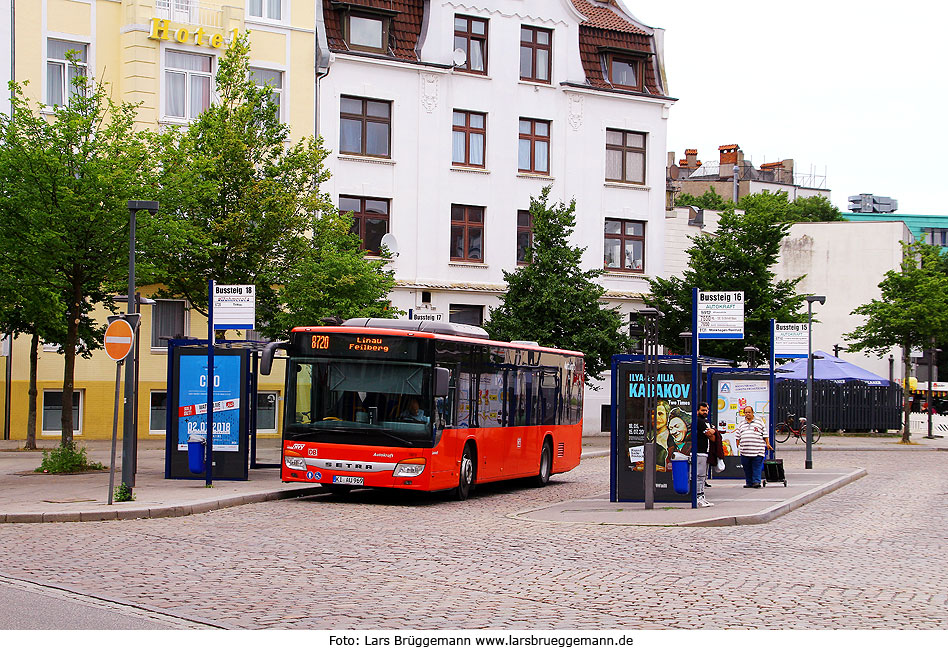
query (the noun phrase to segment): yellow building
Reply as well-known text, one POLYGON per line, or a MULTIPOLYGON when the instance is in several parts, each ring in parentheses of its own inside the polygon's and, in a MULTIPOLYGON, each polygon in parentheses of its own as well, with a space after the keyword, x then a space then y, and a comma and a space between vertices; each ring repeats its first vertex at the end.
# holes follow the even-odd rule
MULTIPOLYGON (((0 58, 0 80, 30 81, 25 93, 32 100, 47 105, 69 102, 69 79, 75 72, 64 58, 67 51, 77 51, 82 71, 107 84, 114 99, 140 103, 137 120, 143 130, 186 124, 214 101, 214 79, 218 60, 235 32, 250 31, 251 75, 260 84, 270 83, 293 140, 314 134, 316 21, 315 3, 271 0, 0 0, 0 48, 7 49, 0 58)), ((160 301, 143 306, 140 333, 139 438, 163 438, 167 367, 167 338, 178 336, 206 337, 206 320, 182 301, 160 301)), ((115 363, 99 350, 89 359, 77 359, 75 385, 78 398, 74 412, 77 440, 111 437, 113 411, 115 363)), ((39 350, 37 438, 59 438, 63 359, 56 344, 43 344, 39 350)), ((0 405, 6 397, 6 364, 10 363, 10 434, 12 439, 25 439, 27 424, 30 338, 18 337, 2 363, 0 405)), ((282 369, 275 367, 273 375, 261 378, 258 433, 278 433, 282 414, 282 369)), ((104 310, 95 314, 96 321, 105 325, 107 314, 104 310)), ((231 338, 247 335, 230 331, 231 338)))

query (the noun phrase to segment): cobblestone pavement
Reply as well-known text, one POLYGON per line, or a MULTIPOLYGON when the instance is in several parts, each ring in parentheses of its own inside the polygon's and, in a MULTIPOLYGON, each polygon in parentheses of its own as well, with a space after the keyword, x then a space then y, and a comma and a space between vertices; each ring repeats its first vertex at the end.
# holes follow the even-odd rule
MULTIPOLYGON (((558 628, 890 628, 948 628, 948 493, 947 454, 938 451, 852 452, 822 452, 815 465, 865 467, 870 475, 766 525, 719 528, 666 528, 534 523, 508 518, 507 514, 550 503, 600 494, 608 490, 608 458, 591 459, 541 490, 510 482, 480 489, 466 504, 423 495, 357 491, 343 499, 324 496, 243 506, 184 518, 86 523, 0 524, 0 575, 52 586, 196 621, 237 628, 389 629, 558 628), (755 562, 739 563, 737 550, 757 550, 755 562)), ((803 466, 802 453, 784 454, 785 464, 803 466)))

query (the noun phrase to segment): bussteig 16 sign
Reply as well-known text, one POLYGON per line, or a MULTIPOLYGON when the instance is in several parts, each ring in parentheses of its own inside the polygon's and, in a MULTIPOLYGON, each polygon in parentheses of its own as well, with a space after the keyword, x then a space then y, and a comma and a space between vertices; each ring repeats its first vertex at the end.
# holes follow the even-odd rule
POLYGON ((699 339, 744 339, 744 293, 740 291, 698 291, 697 306, 698 335, 699 339))

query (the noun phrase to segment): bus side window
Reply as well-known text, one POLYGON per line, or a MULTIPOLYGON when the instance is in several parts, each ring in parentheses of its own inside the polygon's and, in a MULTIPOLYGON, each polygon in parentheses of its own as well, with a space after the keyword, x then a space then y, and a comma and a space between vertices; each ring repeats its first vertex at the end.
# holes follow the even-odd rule
POLYGON ((540 385, 538 394, 539 410, 539 423, 543 425, 556 425, 559 423, 558 416, 557 402, 560 392, 560 379, 559 370, 547 368, 540 372, 540 385))
POLYGON ((457 414, 456 425, 461 428, 473 427, 474 423, 473 419, 472 382, 473 379, 471 373, 462 371, 458 373, 457 388, 457 414))

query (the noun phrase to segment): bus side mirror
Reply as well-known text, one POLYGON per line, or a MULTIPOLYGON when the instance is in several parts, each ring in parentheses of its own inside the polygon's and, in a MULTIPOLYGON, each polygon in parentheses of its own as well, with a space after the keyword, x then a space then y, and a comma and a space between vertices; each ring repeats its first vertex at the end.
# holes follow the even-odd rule
POLYGON ((449 369, 440 367, 435 367, 435 388, 434 395, 437 397, 445 397, 449 394, 450 371, 449 369))
POLYGON ((287 348, 288 342, 271 342, 266 345, 263 351, 260 368, 260 373, 263 375, 269 375, 271 372, 273 359, 276 351, 279 349, 285 350, 287 348))

